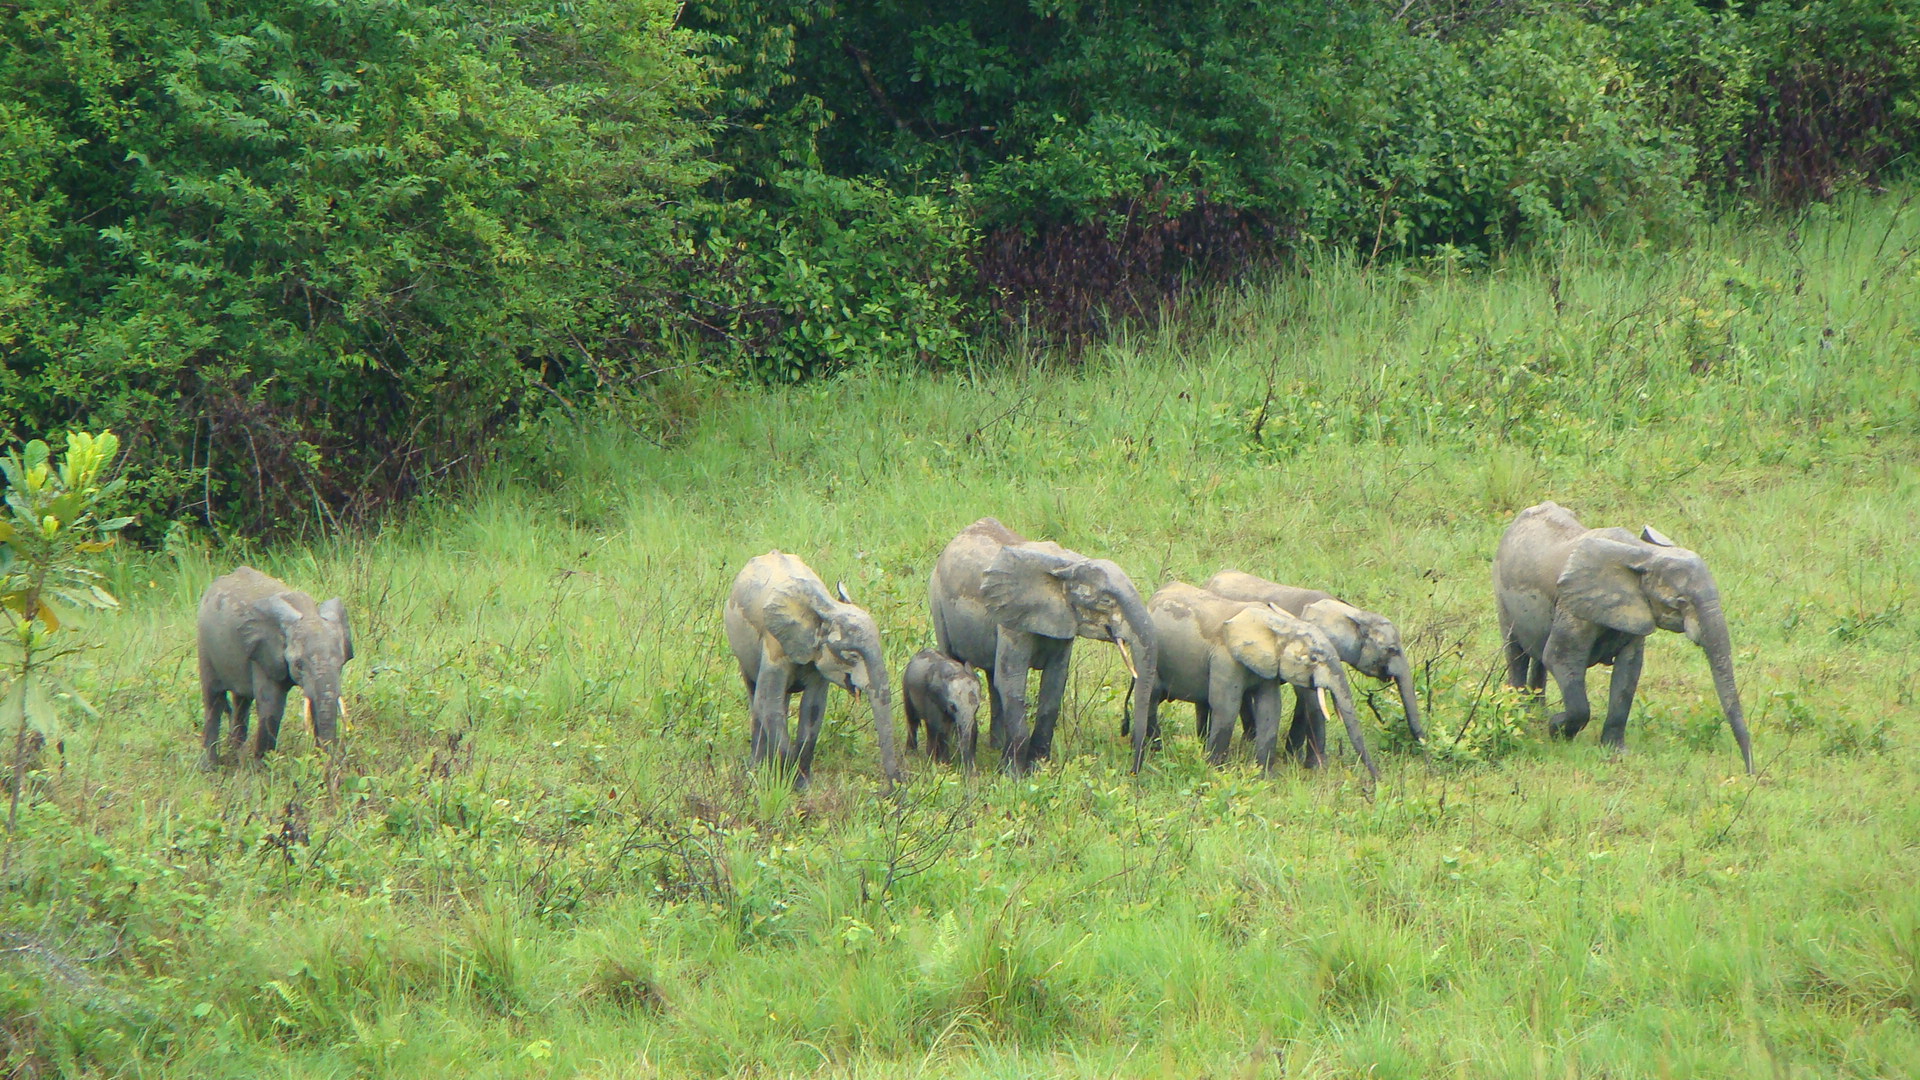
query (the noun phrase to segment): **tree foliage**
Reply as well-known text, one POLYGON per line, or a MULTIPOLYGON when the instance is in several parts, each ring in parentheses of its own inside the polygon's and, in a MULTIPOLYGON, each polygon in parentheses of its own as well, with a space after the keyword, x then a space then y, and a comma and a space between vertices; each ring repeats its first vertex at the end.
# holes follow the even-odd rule
POLYGON ((570 410, 607 388, 694 364, 761 381, 960 361, 995 322, 1073 345, 1095 338, 1116 318, 1155 310, 1190 281, 1238 274, 1303 246, 1353 247, 1370 259, 1441 253, 1470 259, 1578 224, 1657 242, 1713 206, 1815 199, 1905 162, 1920 130, 1920 14, 1909 0, 1606 0, 1184 0, 1144 5, 1055 0, 576 0, 21 0, 0 13, 0 436, 111 423, 140 462, 134 500, 154 522, 189 516, 227 532, 339 521, 415 491, 425 479, 477 460, 548 408, 570 410))
POLYGON ((326 515, 391 498, 477 448, 545 385, 617 371, 659 343, 676 249, 676 204, 706 178, 702 127, 685 116, 704 94, 702 68, 662 0, 601 0, 573 5, 432 3, 425 0, 250 0, 180 4, 143 0, 28 0, 0 11, 0 85, 6 88, 0 182, 10 193, 0 257, 0 347, 6 350, 0 405, 17 432, 71 419, 119 425, 143 451, 146 496, 164 508, 252 529, 292 514, 326 515))

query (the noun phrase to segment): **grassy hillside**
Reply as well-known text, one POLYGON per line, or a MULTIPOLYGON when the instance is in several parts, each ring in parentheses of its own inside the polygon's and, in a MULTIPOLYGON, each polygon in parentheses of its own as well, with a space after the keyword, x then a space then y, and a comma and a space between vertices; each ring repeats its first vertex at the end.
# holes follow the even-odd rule
POLYGON ((346 755, 329 770, 296 724, 267 766, 200 771, 191 612, 201 588, 242 556, 180 548, 113 567, 129 611, 101 621, 78 681, 101 711, 48 750, 7 871, 0 1046, 14 1075, 335 1076, 1907 1076, 1920 1066, 1920 804, 1912 798, 1920 632, 1920 211, 1898 192, 1779 224, 1727 224, 1676 250, 1619 250, 1582 242, 1472 270, 1446 263, 1376 270, 1333 256, 1091 355, 1084 366, 825 383, 769 393, 680 386, 645 408, 552 434, 551 453, 374 538, 255 554, 254 564, 351 606, 357 634, 346 755), (741 561, 772 546, 798 553, 875 611, 894 669, 930 640, 925 578, 946 539, 981 514, 1124 565, 1144 590, 1230 566, 1329 589, 1395 617, 1409 641, 1434 733, 1425 757, 1407 748, 1390 690, 1362 709, 1384 779, 1370 791, 1347 749, 1323 772, 1206 768, 1183 705, 1140 779, 1125 775, 1121 666, 1109 649, 1080 649, 1052 765, 1026 779, 964 778, 915 756, 904 789, 882 793, 868 711, 834 694, 814 787, 803 795, 743 774, 747 704, 720 632, 723 590, 741 561), (1540 714, 1500 689, 1487 560, 1514 511, 1547 497, 1596 524, 1652 525, 1705 555, 1723 587, 1762 776, 1744 777, 1699 651, 1670 633, 1651 642, 1626 756, 1544 739, 1540 714))

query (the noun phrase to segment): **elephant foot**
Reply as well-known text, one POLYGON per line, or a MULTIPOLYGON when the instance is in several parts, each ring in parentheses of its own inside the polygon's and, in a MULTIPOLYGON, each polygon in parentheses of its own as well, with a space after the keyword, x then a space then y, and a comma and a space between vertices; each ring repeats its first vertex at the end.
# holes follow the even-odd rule
POLYGON ((1586 725, 1587 719, 1583 718, 1577 719, 1572 718, 1565 711, 1552 714, 1548 721, 1548 729, 1551 736, 1564 739, 1573 739, 1586 725))

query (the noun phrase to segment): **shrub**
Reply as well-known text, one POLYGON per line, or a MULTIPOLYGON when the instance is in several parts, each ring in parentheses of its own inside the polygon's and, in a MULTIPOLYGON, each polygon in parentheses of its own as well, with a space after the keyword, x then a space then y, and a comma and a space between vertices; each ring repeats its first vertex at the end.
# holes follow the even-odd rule
POLYGON ((795 169, 774 179, 767 200, 735 202, 706 222, 702 242, 707 257, 689 286, 693 319, 731 365, 761 381, 793 381, 861 366, 914 367, 963 354, 969 311, 965 270, 973 229, 954 200, 893 193, 878 183, 795 169))
POLYGON ((381 504, 486 447, 488 438, 547 397, 541 386, 617 376, 659 341, 671 308, 663 280, 683 201, 711 171, 699 158, 704 130, 684 115, 704 94, 704 74, 665 0, 593 0, 579 5, 430 3, 425 0, 251 0, 188 6, 133 0, 28 0, 0 11, 0 185, 9 189, 0 256, 0 437, 76 420, 121 429, 141 467, 140 499, 163 518, 193 511, 223 528, 255 530, 283 522, 333 518, 381 504))

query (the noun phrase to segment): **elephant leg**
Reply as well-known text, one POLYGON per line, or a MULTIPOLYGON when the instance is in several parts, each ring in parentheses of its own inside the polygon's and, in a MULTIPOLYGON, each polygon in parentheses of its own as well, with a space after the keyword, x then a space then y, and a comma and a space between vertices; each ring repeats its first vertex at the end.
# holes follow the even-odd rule
POLYGON ((791 671, 785 664, 765 663, 755 681, 755 691, 751 707, 754 728, 755 748, 748 764, 757 766, 771 756, 784 763, 790 758, 787 716, 791 671))
POLYGON ((1253 704, 1254 700, 1253 692, 1244 695, 1240 706, 1239 715, 1244 737, 1250 744, 1257 738, 1257 721, 1253 704))
POLYGON ((1592 624, 1569 617, 1558 617, 1544 649, 1543 662, 1561 691, 1563 709, 1549 717, 1549 730, 1551 734, 1570 739, 1579 734, 1591 718, 1586 682, 1587 663, 1598 631, 1592 624))
POLYGON ((212 688, 203 681, 203 750, 208 764, 218 764, 218 739, 221 722, 228 706, 228 695, 226 691, 212 688))
MULTIPOLYGON (((914 696, 909 693, 904 695, 904 713, 908 731, 906 746, 909 751, 917 750, 917 734, 921 719, 914 702, 914 696)), ((934 735, 931 724, 929 724, 929 747, 931 752, 934 735)))
POLYGON ((1205 740, 1209 738, 1211 727, 1211 711, 1207 701, 1194 702, 1196 737, 1205 740))
POLYGON ((823 722, 829 684, 823 676, 812 674, 805 681, 800 702, 796 742, 792 752, 791 763, 794 767, 796 783, 803 785, 808 778, 817 741, 823 722))
POLYGON ((753 705, 756 694, 756 688, 754 679, 743 671, 742 680, 749 698, 750 724, 750 763, 758 761, 762 753, 761 746, 762 737, 760 727, 754 714, 753 705))
POLYGON ((1545 663, 1538 658, 1531 658, 1527 676, 1526 689, 1537 695, 1544 697, 1547 675, 1545 663))
POLYGON ((1514 688, 1526 688, 1529 682, 1528 677, 1529 668, 1532 658, 1509 630, 1505 638, 1503 647, 1507 670, 1507 685, 1514 688))
POLYGON ((1304 710, 1308 724, 1305 752, 1306 763, 1311 769, 1320 767, 1327 763, 1327 716, 1322 708, 1319 695, 1310 689, 1296 688, 1296 694, 1305 697, 1304 710))
POLYGON ((1246 694, 1243 703, 1244 714, 1253 724, 1252 744, 1255 760, 1264 771, 1271 772, 1274 766, 1278 736, 1278 720, 1280 693, 1278 682, 1268 681, 1260 684, 1246 694))
POLYGON ((927 721, 928 752, 937 762, 948 763, 954 760, 958 736, 958 724, 954 709, 944 702, 927 721))
POLYGON ((1610 685, 1608 710, 1601 734, 1601 742, 1609 747, 1624 748, 1626 726, 1641 673, 1644 651, 1644 638, 1636 638, 1615 656, 1610 685))
POLYGON ((1207 708, 1210 718, 1207 742, 1209 763, 1218 766, 1224 764, 1227 759, 1234 730, 1238 723, 1240 705, 1244 687, 1238 672, 1230 669, 1227 664, 1220 664, 1210 673, 1207 708))
POLYGON ((1307 693, 1295 686, 1293 713, 1286 740, 1286 752, 1290 757, 1304 761, 1307 746, 1310 740, 1312 721, 1307 712, 1307 693))
MULTIPOLYGON (((988 690, 989 722, 989 747, 1000 751, 1004 749, 1007 734, 1003 719, 1004 709, 995 670, 989 669, 985 674, 988 690)), ((1023 670, 1019 677, 1021 686, 1024 690, 1026 675, 1023 670)))
POLYGON ((255 757, 260 758, 277 747, 277 740, 286 704, 288 688, 266 683, 256 683, 256 698, 258 705, 258 729, 255 742, 255 757))
POLYGON ((1024 772, 1028 763, 1026 756, 1029 733, 1026 720, 1026 689, 1032 646, 1030 635, 999 628, 992 685, 995 691, 993 699, 999 708, 994 723, 994 733, 1005 732, 998 745, 1002 748, 1002 768, 1011 772, 1024 772))
POLYGON ((1028 748, 1027 760, 1030 765, 1050 757, 1052 739, 1065 696, 1071 651, 1071 641, 1042 667, 1032 736, 1028 748))
POLYGON ((254 702, 253 698, 235 693, 233 699, 232 718, 229 733, 229 744, 237 756, 246 744, 249 730, 249 716, 254 702))

